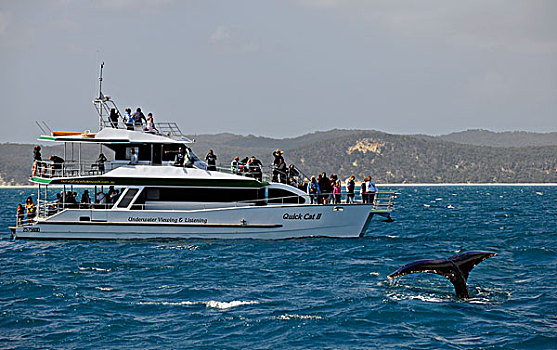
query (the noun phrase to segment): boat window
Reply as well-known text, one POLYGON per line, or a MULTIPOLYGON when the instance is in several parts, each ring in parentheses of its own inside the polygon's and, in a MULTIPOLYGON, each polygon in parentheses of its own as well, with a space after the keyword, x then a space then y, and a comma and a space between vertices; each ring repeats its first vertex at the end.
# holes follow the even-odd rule
POLYGON ((275 188, 268 188, 268 203, 298 203, 300 204, 305 203, 305 199, 292 192, 283 189, 275 188))
POLYGON ((151 188, 146 191, 146 200, 149 201, 156 201, 160 200, 160 190, 157 188, 151 188))
POLYGON ((253 201, 264 201, 264 189, 254 188, 174 188, 146 188, 146 201, 179 202, 231 202, 244 201, 248 202, 253 201))
POLYGON ((124 208, 128 207, 132 200, 139 190, 137 189, 128 189, 124 196, 118 204, 117 207, 120 208, 124 208))

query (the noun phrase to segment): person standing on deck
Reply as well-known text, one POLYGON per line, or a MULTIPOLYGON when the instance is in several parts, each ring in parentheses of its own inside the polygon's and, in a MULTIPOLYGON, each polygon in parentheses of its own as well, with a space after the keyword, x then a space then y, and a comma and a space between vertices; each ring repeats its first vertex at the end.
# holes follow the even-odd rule
POLYGON ((355 191, 355 178, 354 176, 350 176, 346 181, 346 186, 347 194, 346 203, 348 204, 352 204, 354 203, 355 191))
POLYGON ((131 148, 130 151, 130 164, 133 165, 138 164, 138 157, 137 153, 136 153, 134 148, 131 148))
POLYGON ((145 115, 142 113, 141 108, 138 107, 136 111, 133 116, 133 119, 136 127, 139 127, 141 130, 143 127, 143 125, 147 123, 147 121, 145 115))
POLYGON ((231 163, 231 172, 234 174, 238 174, 240 170, 240 164, 239 157, 237 156, 235 156, 231 163))
POLYGON ((336 181, 333 186, 333 194, 334 204, 340 204, 341 202, 341 188, 340 181, 336 181))
POLYGON ((112 108, 110 111, 109 120, 111 124, 112 128, 118 128, 118 122, 119 116, 115 108, 112 108))
POLYGON ((100 174, 104 174, 105 170, 105 164, 104 164, 107 160, 106 156, 102 153, 100 153, 96 161, 98 169, 100 173, 100 174))
POLYGON ((34 164, 32 173, 33 175, 34 176, 38 174, 38 176, 41 176, 43 167, 42 162, 41 148, 39 145, 35 145, 33 150, 33 154, 34 164))
POLYGON ((365 179, 361 182, 360 189, 360 195, 362 199, 362 203, 367 203, 367 198, 368 198, 366 194, 366 179, 365 179))
POLYGON ((378 189, 376 185, 372 180, 371 176, 368 176, 366 183, 366 192, 368 203, 373 204, 375 196, 378 191, 378 189))
POLYGON ((134 130, 134 118, 131 112, 131 110, 130 108, 126 108, 125 111, 125 121, 127 129, 128 130, 134 130))
POLYGON ((316 180, 315 176, 312 176, 307 188, 307 193, 310 197, 311 201, 311 204, 319 204, 318 199, 321 192, 318 181, 316 180))
POLYGON ((25 209, 23 205, 19 204, 18 203, 17 210, 17 225, 22 225, 23 223, 25 213, 25 209))
POLYGON ((34 219, 36 215, 36 208, 35 204, 32 199, 32 197, 28 197, 25 204, 25 208, 27 216, 27 222, 29 223, 34 220, 34 219))
POLYGON ((215 171, 217 170, 216 165, 217 156, 214 154, 212 149, 210 149, 205 158, 205 159, 207 162, 207 170, 211 171, 215 171))

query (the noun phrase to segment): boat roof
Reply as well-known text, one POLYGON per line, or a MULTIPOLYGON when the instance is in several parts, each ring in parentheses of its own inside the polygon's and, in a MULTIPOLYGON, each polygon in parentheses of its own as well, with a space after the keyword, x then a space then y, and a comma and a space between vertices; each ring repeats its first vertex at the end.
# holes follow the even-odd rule
POLYGON ((81 185, 89 186, 94 185, 140 186, 193 186, 202 187, 206 186, 211 187, 262 187, 269 184, 266 182, 259 182, 253 178, 232 174, 215 171, 211 171, 194 168, 189 168, 169 166, 129 165, 124 165, 102 175, 70 177, 55 178, 51 179, 35 177, 31 178, 32 182, 52 185, 56 184, 81 185))
POLYGON ((41 135, 38 139, 39 141, 70 142, 100 143, 105 144, 124 144, 135 143, 140 144, 149 143, 172 144, 176 144, 193 143, 193 141, 184 137, 179 139, 175 139, 165 135, 145 132, 113 128, 104 128, 96 133, 91 133, 90 131, 78 132, 68 132, 54 131, 49 135, 41 135))

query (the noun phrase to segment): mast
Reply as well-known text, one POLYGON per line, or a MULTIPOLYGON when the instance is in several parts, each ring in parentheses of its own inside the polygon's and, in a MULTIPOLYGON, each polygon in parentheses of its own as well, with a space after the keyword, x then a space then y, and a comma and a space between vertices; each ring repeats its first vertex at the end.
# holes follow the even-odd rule
POLYGON ((99 108, 98 107, 99 115, 99 131, 103 128, 102 111, 102 102, 104 99, 104 97, 102 93, 102 79, 103 81, 102 74, 104 65, 104 61, 100 66, 99 85, 99 94, 98 98, 99 108))

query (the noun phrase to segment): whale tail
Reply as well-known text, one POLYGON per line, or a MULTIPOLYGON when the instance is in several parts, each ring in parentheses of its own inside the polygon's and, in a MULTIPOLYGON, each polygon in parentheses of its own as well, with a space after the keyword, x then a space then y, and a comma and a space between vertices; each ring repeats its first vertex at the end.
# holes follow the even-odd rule
POLYGON ((448 279, 454 286, 457 297, 464 299, 471 298, 466 283, 470 272, 473 268, 486 259, 497 255, 497 253, 481 251, 471 251, 459 254, 446 259, 426 260, 420 260, 405 265, 396 271, 386 276, 391 279, 414 273, 433 273, 438 274, 448 279))

